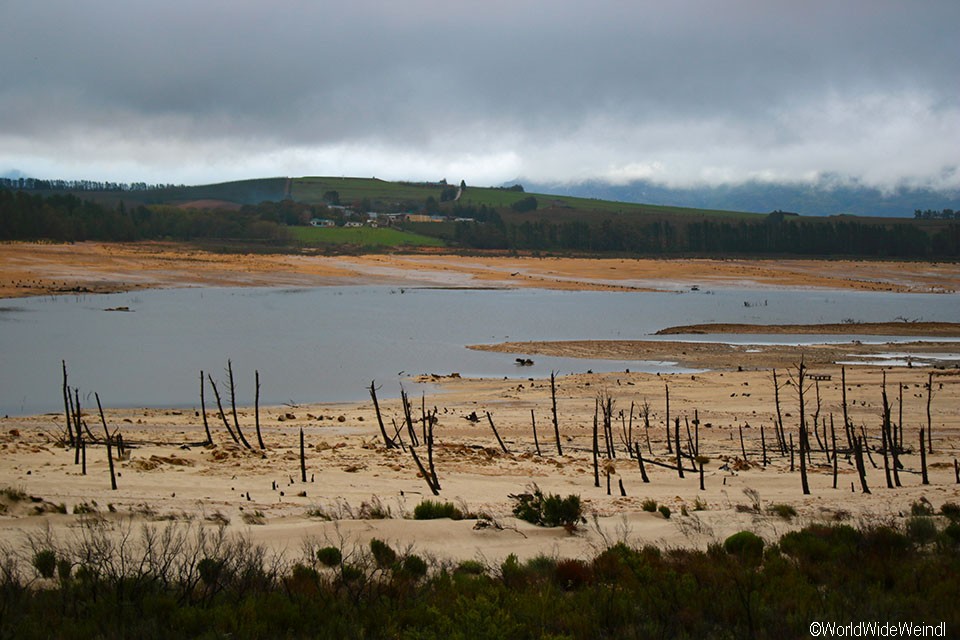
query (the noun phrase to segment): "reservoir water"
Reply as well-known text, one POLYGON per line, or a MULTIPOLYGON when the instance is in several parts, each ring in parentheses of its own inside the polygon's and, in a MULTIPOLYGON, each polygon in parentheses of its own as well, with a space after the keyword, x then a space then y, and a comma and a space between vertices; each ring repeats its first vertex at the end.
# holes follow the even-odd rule
MULTIPOLYGON (((508 341, 590 339, 649 339, 656 330, 684 323, 823 323, 909 320, 950 321, 960 320, 960 295, 902 294, 844 291, 737 288, 676 292, 623 292, 404 288, 380 286, 349 286, 299 289, 265 288, 183 288, 91 296, 66 296, 0 300, 0 416, 61 411, 61 360, 67 360, 71 386, 79 386, 89 408, 96 390, 106 406, 195 407, 198 403, 200 369, 224 381, 227 359, 232 359, 240 404, 254 403, 254 369, 260 370, 262 405, 365 399, 370 381, 375 379, 385 395, 398 395, 401 383, 414 387, 407 377, 423 373, 459 373, 464 376, 535 377, 591 370, 680 371, 673 363, 608 361, 536 357, 533 367, 517 367, 513 355, 469 350, 465 345, 508 341)), ((723 340, 741 342, 790 342, 786 336, 724 336, 723 340)), ((829 341, 850 341, 860 335, 826 337, 829 341)))

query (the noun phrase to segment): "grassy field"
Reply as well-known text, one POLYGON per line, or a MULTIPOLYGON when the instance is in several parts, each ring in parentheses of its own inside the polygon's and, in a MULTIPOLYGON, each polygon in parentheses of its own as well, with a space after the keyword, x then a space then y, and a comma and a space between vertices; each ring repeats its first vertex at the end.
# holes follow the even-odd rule
POLYGON ((304 177, 292 179, 291 196, 294 200, 311 204, 324 203, 323 194, 329 191, 336 191, 342 204, 348 205, 353 202, 367 199, 373 202, 386 202, 391 203, 407 201, 415 202, 421 205, 430 195, 439 200, 441 187, 385 181, 373 178, 304 177))
POLYGON ((420 247, 437 247, 444 246, 444 242, 440 239, 394 229, 362 227, 358 228, 346 228, 342 227, 330 228, 302 227, 290 227, 289 231, 297 241, 305 245, 354 245, 368 248, 413 246, 420 247))
MULTIPOLYGON (((463 206, 485 206, 505 209, 520 200, 532 196, 536 197, 540 209, 564 209, 584 213, 654 215, 660 216, 691 215, 721 218, 749 219, 761 217, 762 214, 618 202, 576 197, 529 193, 489 187, 473 187, 468 185, 459 202, 463 206)), ((392 182, 371 178, 303 177, 292 180, 291 196, 294 200, 312 204, 323 203, 323 194, 328 191, 337 191, 342 204, 347 204, 367 199, 374 206, 408 202, 421 205, 430 195, 439 201, 442 186, 434 185, 392 182)))

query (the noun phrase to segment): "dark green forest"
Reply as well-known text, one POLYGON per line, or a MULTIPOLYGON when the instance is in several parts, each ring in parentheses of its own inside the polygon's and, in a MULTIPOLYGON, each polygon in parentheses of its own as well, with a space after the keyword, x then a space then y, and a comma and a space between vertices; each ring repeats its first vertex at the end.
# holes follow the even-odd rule
MULTIPOLYGON (((960 221, 949 219, 884 219, 843 216, 811 219, 777 211, 765 216, 711 216, 691 214, 616 214, 553 208, 470 206, 448 202, 439 212, 447 216, 447 223, 400 223, 404 228, 443 239, 452 249, 631 255, 758 255, 845 256, 870 258, 949 259, 960 256, 960 221)), ((289 226, 306 224, 313 216, 340 218, 341 212, 288 199, 217 209, 193 209, 164 204, 113 204, 84 199, 74 194, 45 194, 0 188, 0 240, 71 242, 89 240, 125 242, 143 240, 222 240, 263 243, 294 249, 298 246, 287 230, 289 226)))

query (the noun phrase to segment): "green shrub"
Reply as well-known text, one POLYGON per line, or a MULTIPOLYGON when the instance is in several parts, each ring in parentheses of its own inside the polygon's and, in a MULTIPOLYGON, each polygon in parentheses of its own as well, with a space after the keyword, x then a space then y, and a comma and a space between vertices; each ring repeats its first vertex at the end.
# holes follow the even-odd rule
POLYGON ((864 535, 859 531, 847 525, 826 526, 822 525, 812 525, 799 531, 790 532, 781 537, 779 545, 782 552, 803 562, 825 562, 832 561, 839 562, 848 561, 856 555, 860 546, 864 540, 864 535))
POLYGON ((954 547, 960 545, 960 523, 954 521, 946 526, 942 533, 943 539, 949 547, 954 547))
POLYGON ((671 509, 666 505, 660 505, 658 509, 659 512, 664 518, 669 519, 671 515, 671 509))
POLYGON ((69 580, 71 574, 72 568, 72 564, 69 559, 64 558, 60 558, 57 563, 57 572, 58 576, 61 581, 65 581, 69 580))
POLYGON ((937 536, 937 529, 936 524, 932 518, 925 516, 915 516, 908 519, 906 528, 908 537, 915 543, 922 545, 927 544, 935 540, 937 536))
POLYGON ((940 512, 942 515, 947 517, 953 521, 960 520, 960 505, 951 502, 947 502, 942 505, 940 512))
POLYGON ((18 502, 27 500, 28 496, 23 489, 8 486, 6 487, 0 488, 0 497, 5 498, 11 502, 18 502))
POLYGON ((465 560, 460 562, 454 570, 455 574, 473 575, 475 576, 484 575, 486 572, 486 568, 484 564, 475 560, 465 560))
POLYGON ((49 549, 45 549, 36 552, 33 557, 32 564, 40 576, 44 578, 53 578, 57 565, 57 560, 55 552, 49 549))
POLYGON ((418 555, 412 554, 408 554, 403 559, 400 565, 400 573, 404 576, 415 580, 424 577, 428 570, 428 565, 426 561, 418 555))
POLYGON ((643 511, 653 513, 657 511, 657 503, 655 499, 647 498, 642 502, 641 506, 643 511))
POLYGON ((723 544, 723 549, 729 554, 737 557, 743 560, 748 560, 759 561, 763 555, 764 542, 761 538, 752 532, 748 531, 741 531, 728 537, 723 544))
POLYGON ((386 542, 376 538, 370 539, 371 552, 378 567, 382 569, 391 567, 397 562, 397 554, 386 542))
POLYGON ((333 567, 339 565, 342 560, 342 553, 340 549, 332 546, 328 546, 317 550, 316 555, 317 560, 327 567, 333 567))
POLYGON ((557 583, 560 587, 566 590, 576 590, 593 582, 593 572, 591 566, 579 559, 566 559, 556 562, 555 574, 557 583))
POLYGON ((767 509, 768 513, 775 515, 785 520, 789 521, 798 515, 796 510, 793 506, 786 504, 774 504, 767 509))
POLYGON ((919 499, 921 500, 916 501, 911 504, 911 516, 929 516, 935 514, 932 505, 924 498, 919 499))
POLYGON ((206 557, 197 562, 197 570, 204 583, 211 586, 218 583, 223 572, 224 566, 224 561, 206 557))
POLYGON ((513 511, 514 515, 520 519, 539 526, 550 527, 562 526, 569 527, 574 527, 587 521, 583 516, 583 509, 578 495, 572 494, 563 499, 557 494, 544 495, 538 486, 532 485, 533 492, 516 496, 513 511))
POLYGON ((414 519, 419 520, 425 520, 445 518, 449 518, 453 520, 459 520, 463 519, 463 514, 453 503, 428 500, 423 501, 416 506, 414 510, 414 519))

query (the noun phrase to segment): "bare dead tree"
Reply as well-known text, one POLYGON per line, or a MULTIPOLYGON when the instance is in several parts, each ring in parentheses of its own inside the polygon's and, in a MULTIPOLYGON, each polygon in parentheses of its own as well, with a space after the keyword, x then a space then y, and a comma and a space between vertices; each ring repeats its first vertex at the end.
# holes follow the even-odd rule
POLYGON ((635 443, 635 449, 642 480, 645 484, 650 482, 646 472, 642 451, 640 447, 639 443, 635 443))
POLYGON ((410 445, 409 450, 422 476, 430 489, 432 494, 435 496, 439 495, 439 491, 429 473, 424 467, 419 457, 416 452, 415 447, 410 445))
POLYGON ((863 454, 863 446, 859 437, 854 437, 855 446, 854 450, 856 465, 863 494, 871 494, 867 483, 865 466, 863 454))
POLYGON ((211 445, 213 444, 212 434, 211 433, 208 422, 205 405, 205 383, 203 370, 200 370, 200 390, 201 412, 202 418, 207 440, 206 444, 211 445))
POLYGON ((236 392, 231 362, 228 358, 228 374, 229 388, 233 420, 235 429, 238 436, 244 447, 248 449, 252 448, 251 446, 243 434, 238 421, 236 406, 236 392))
POLYGON ((822 452, 826 450, 825 443, 821 440, 818 428, 820 412, 821 412, 821 400, 819 380, 815 380, 815 401, 816 399, 815 411, 813 417, 813 430, 818 446, 822 452))
POLYGON ((807 468, 809 444, 806 421, 805 410, 805 402, 806 380, 807 370, 802 356, 800 361, 796 368, 796 374, 790 374, 790 379, 795 385, 798 393, 799 413, 799 447, 800 469, 802 489, 804 495, 810 495, 810 490, 807 475, 807 468))
MULTIPOLYGON (((66 395, 68 403, 68 408, 67 410, 70 416, 71 423, 68 427, 77 434, 74 439, 77 442, 83 439, 83 434, 81 429, 79 416, 74 404, 73 397, 68 386, 66 391, 66 395)), ((79 450, 75 450, 75 458, 74 463, 75 465, 80 463, 80 454, 79 450)))
POLYGON ((653 455, 652 447, 650 439, 650 406, 648 401, 645 398, 641 409, 644 420, 644 427, 647 449, 651 456, 653 455))
POLYGON ((779 393, 781 386, 778 380, 776 367, 772 371, 774 387, 774 391, 776 414, 776 418, 775 431, 782 456, 786 451, 786 440, 782 416, 779 393))
POLYGON ((388 436, 384 424, 376 393, 375 381, 372 380, 370 385, 369 390, 374 406, 380 432, 385 446, 389 449, 396 448, 396 442, 388 436))
POLYGON ((668 454, 672 454, 673 452, 671 441, 670 425, 671 427, 670 418, 669 386, 665 380, 665 418, 666 438, 668 446, 668 454))
POLYGON ((502 450, 505 454, 509 454, 509 451, 505 445, 498 432, 493 422, 491 414, 487 410, 486 415, 487 419, 490 426, 502 450))
POLYGON ((868 460, 871 464, 874 469, 878 468, 878 466, 874 460, 872 456, 870 448, 868 445, 868 439, 867 434, 865 428, 863 424, 861 424, 862 448, 865 452, 868 460))
POLYGON ((836 434, 834 424, 833 415, 831 412, 830 417, 830 427, 832 451, 832 459, 833 483, 832 488, 837 490, 838 470, 838 462, 837 449, 836 434))
POLYGON ((844 430, 847 439, 849 450, 853 451, 853 443, 854 435, 853 428, 848 415, 847 392, 847 388, 845 380, 845 367, 841 367, 842 406, 844 426, 844 430))
POLYGON ((676 416, 675 421, 676 467, 678 472, 679 478, 684 479, 684 472, 682 464, 682 455, 680 441, 680 418, 676 416))
POLYGON ((111 438, 104 415, 99 396, 96 392, 95 395, 106 439, 106 444, 108 463, 111 480, 111 490, 117 490, 117 485, 115 471, 112 454, 111 438))
POLYGON ((743 429, 742 425, 738 425, 739 431, 739 439, 740 441, 742 454, 744 461, 747 461, 747 456, 743 434, 743 429))
POLYGON ((922 485, 929 485, 928 471, 927 466, 927 457, 924 445, 924 429, 921 428, 919 433, 920 441, 920 448, 922 481, 922 485))
POLYGON ((767 467, 768 463, 767 453, 765 439, 765 431, 762 423, 760 428, 761 436, 762 458, 762 463, 763 467, 767 467))
POLYGON ((265 450, 265 445, 262 437, 260 425, 259 414, 260 383, 259 375, 259 371, 255 369, 255 427, 258 445, 261 450, 265 450))
POLYGON ((897 453, 898 456, 903 450, 903 393, 904 385, 902 382, 898 384, 899 395, 898 406, 898 421, 895 433, 895 438, 897 453))
POLYGON ((304 432, 302 427, 299 428, 299 456, 301 475, 301 482, 306 483, 305 445, 304 432))
POLYGON ((888 489, 892 489, 894 486, 890 472, 889 453, 891 447, 890 438, 890 410, 887 401, 885 382, 885 373, 884 376, 884 383, 882 395, 883 407, 881 435, 882 447, 883 465, 886 484, 888 489))
POLYGON ((69 390, 65 360, 62 360, 62 394, 64 402, 66 433, 67 438, 70 448, 79 445, 74 437, 73 426, 69 404, 69 390))
POLYGON ((595 410, 593 422, 593 433, 592 444, 593 466, 595 486, 600 488, 598 459, 599 453, 598 428, 599 405, 599 398, 595 398, 595 410))
POLYGON ((886 372, 883 372, 883 378, 882 397, 884 418, 883 419, 886 432, 886 443, 890 450, 893 480, 896 487, 901 487, 899 472, 900 463, 897 451, 897 444, 896 433, 892 426, 890 417, 891 409, 887 400, 886 387, 886 372))
POLYGON ((556 397, 555 372, 551 371, 551 390, 552 412, 552 417, 558 456, 563 456, 558 422, 556 397))
POLYGON ((237 436, 230 426, 222 406, 222 401, 215 382, 210 374, 208 372, 207 377, 214 392, 219 414, 226 429, 235 443, 239 444, 240 442, 237 436))
POLYGON ((928 454, 933 454, 932 441, 931 405, 933 390, 932 380, 933 378, 933 373, 929 371, 928 375, 926 407, 927 425, 926 436, 927 434, 927 450, 928 454))
POLYGON ((413 425, 410 402, 405 390, 401 386, 401 399, 403 407, 405 421, 406 427, 407 425, 408 436, 411 442, 411 448, 414 447, 419 446, 420 443, 413 425))
POLYGON ((622 478, 618 478, 618 482, 619 486, 620 494, 622 497, 626 497, 627 493, 624 486, 622 478))
POLYGON ((86 442, 81 433, 79 440, 79 448, 81 452, 81 457, 82 463, 81 472, 83 476, 87 475, 86 452, 86 442))
POLYGON ((536 427, 535 414, 534 409, 531 408, 530 412, 531 418, 532 428, 535 445, 537 456, 542 456, 541 451, 538 439, 536 427))
POLYGON ((436 409, 426 415, 427 427, 427 432, 425 437, 428 456, 428 464, 431 480, 438 493, 441 489, 434 462, 434 427, 437 421, 436 409))

